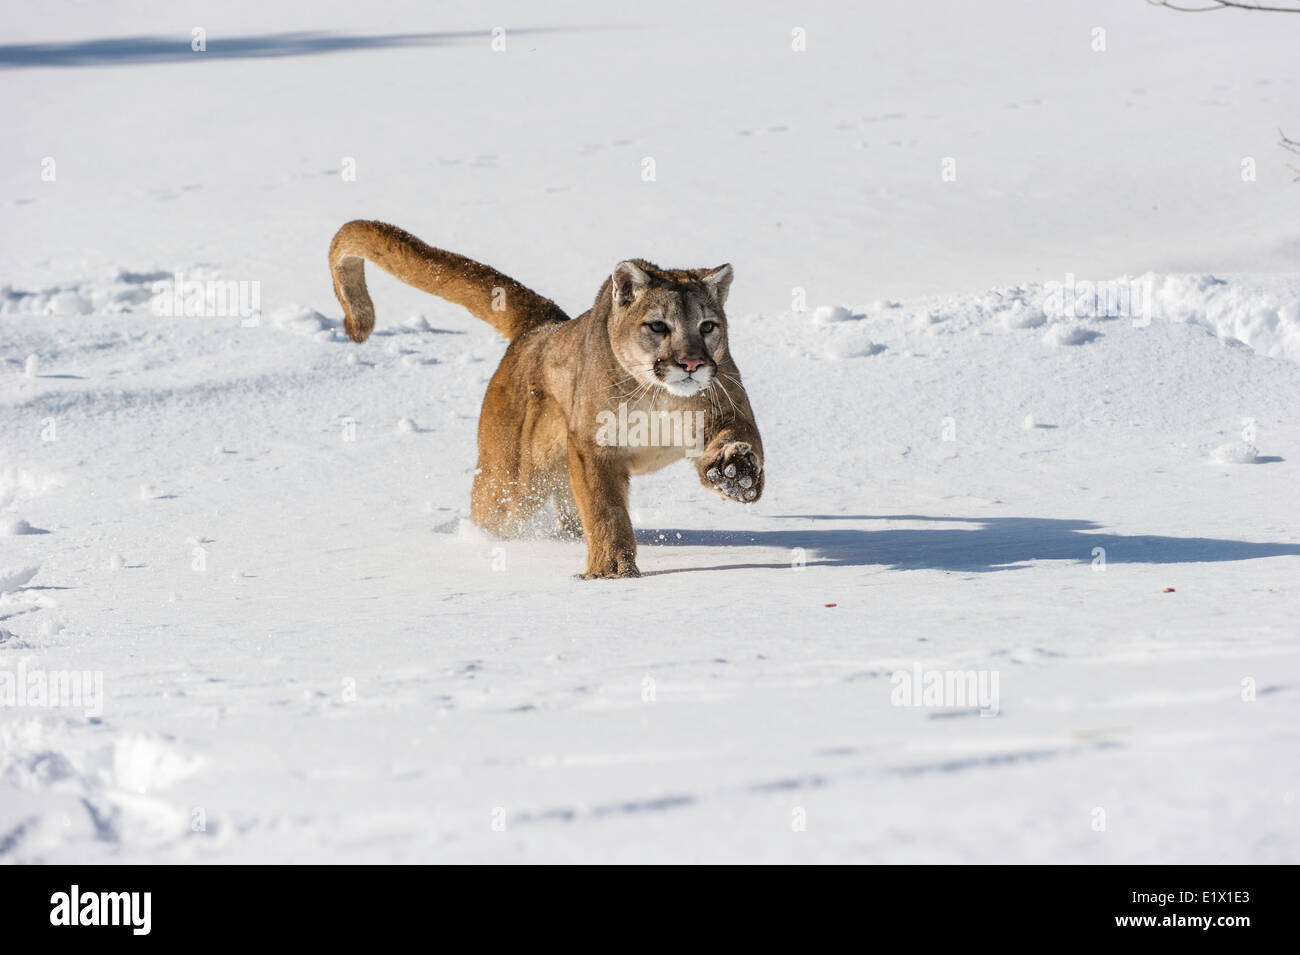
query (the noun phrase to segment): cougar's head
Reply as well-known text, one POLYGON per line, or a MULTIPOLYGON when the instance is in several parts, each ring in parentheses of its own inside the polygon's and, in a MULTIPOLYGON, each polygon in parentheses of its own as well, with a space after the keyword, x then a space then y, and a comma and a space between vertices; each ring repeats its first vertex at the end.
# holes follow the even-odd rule
POLYGON ((708 387, 714 380, 719 362, 727 355, 726 319, 723 308, 733 273, 729 264, 710 269, 684 270, 664 270, 639 259, 618 263, 611 275, 612 307, 609 322, 609 334, 615 356, 626 371, 641 383, 659 387, 678 397, 691 397, 708 387))

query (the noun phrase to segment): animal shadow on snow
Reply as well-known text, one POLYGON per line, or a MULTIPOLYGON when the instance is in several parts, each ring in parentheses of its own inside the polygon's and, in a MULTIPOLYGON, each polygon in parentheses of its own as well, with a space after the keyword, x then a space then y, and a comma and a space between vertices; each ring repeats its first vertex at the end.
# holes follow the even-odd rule
MULTIPOLYGON (((206 50, 199 52, 192 51, 189 37, 142 35, 58 43, 14 44, 0 45, 0 68, 105 66, 147 63, 183 63, 196 65, 215 60, 283 57, 337 53, 357 50, 483 42, 483 30, 375 35, 352 35, 318 31, 300 31, 255 35, 214 37, 206 50)), ((514 28, 512 34, 530 34, 550 32, 548 28, 514 28)))
MULTIPOLYGON (((1094 548, 1104 548, 1106 564, 1140 563, 1163 564, 1226 562, 1285 555, 1300 555, 1300 545, 1210 538, 1100 533, 1096 521, 1007 517, 937 517, 914 515, 781 515, 777 520, 859 522, 864 526, 851 528, 810 526, 748 532, 677 529, 638 530, 638 543, 643 547, 754 547, 804 551, 806 566, 886 566, 896 569, 931 569, 961 572, 987 572, 1020 569, 1033 560, 1066 560, 1089 564, 1095 559, 1094 548), (935 526, 918 528, 878 527, 884 521, 926 522, 935 526), (976 525, 972 527, 952 527, 945 524, 976 525)), ((778 562, 755 562, 649 571, 646 575, 708 570, 789 569, 791 559, 778 562)))

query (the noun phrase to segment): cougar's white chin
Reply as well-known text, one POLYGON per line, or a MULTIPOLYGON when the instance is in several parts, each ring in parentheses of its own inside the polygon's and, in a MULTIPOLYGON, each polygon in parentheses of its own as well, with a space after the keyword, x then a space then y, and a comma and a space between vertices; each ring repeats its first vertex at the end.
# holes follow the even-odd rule
POLYGON ((708 382, 703 382, 691 377, 671 381, 662 381, 662 387, 671 394, 678 397, 692 397, 707 387, 708 382))

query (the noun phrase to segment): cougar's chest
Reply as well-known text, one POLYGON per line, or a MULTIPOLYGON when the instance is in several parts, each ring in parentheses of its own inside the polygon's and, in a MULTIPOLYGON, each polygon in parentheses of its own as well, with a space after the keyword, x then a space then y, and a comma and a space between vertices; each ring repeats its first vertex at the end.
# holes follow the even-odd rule
POLYGON ((609 405, 597 415, 596 442, 603 446, 617 448, 625 459, 631 474, 644 474, 659 470, 685 457, 697 456, 704 447, 705 413, 686 402, 665 401, 659 396, 655 401, 635 400, 609 405))
POLYGON ((632 475, 639 475, 655 472, 685 457, 685 448, 668 446, 662 447, 631 448, 628 454, 629 470, 632 475))

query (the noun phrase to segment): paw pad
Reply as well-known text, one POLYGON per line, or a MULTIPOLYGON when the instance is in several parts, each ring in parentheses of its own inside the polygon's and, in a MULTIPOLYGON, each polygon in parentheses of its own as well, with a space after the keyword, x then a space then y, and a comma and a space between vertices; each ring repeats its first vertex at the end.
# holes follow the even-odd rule
POLYGON ((720 457, 705 469, 704 476, 714 489, 726 498, 740 502, 755 501, 761 491, 761 469, 757 456, 748 444, 737 442, 723 448, 720 457))

